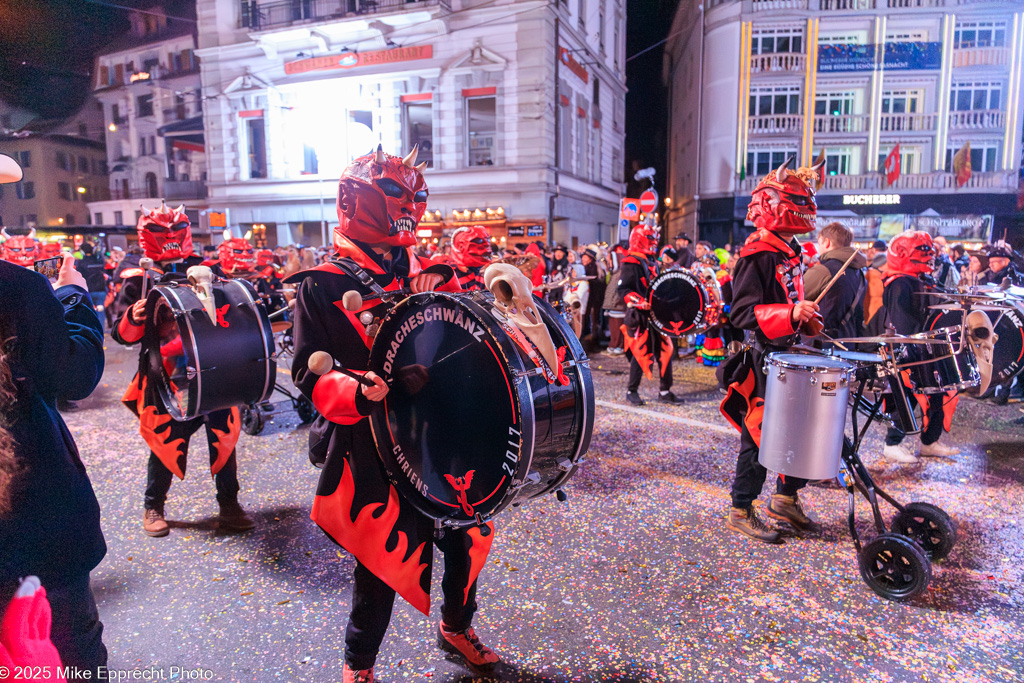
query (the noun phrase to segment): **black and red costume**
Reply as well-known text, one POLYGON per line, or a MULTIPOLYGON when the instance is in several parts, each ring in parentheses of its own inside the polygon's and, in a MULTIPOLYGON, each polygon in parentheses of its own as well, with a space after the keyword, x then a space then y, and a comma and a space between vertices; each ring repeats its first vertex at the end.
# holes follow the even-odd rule
POLYGON ((649 304, 650 285, 658 273, 655 257, 658 241, 657 229, 645 224, 639 224, 631 231, 628 254, 621 261, 620 279, 617 284, 618 292, 628 307, 622 328, 625 338, 625 350, 631 364, 626 392, 637 393, 642 375, 650 380, 653 376, 651 370, 656 357, 660 370, 660 392, 669 392, 672 386, 672 359, 675 354, 675 348, 672 340, 660 334, 650 322, 648 314, 642 309, 649 304))
POLYGON ((451 257, 460 288, 465 291, 484 289, 483 270, 491 261, 491 252, 488 229, 483 226, 472 226, 457 229, 452 235, 451 250, 451 257))
POLYGON ((355 290, 365 297, 378 287, 390 291, 407 285, 418 273, 439 273, 445 282, 439 289, 459 291, 451 267, 417 257, 413 252, 416 226, 425 209, 427 194, 420 170, 404 159, 385 154, 379 151, 355 160, 341 176, 338 199, 339 226, 334 233, 335 260, 289 277, 286 282, 298 282, 294 320, 295 354, 292 370, 294 384, 313 402, 320 415, 313 429, 319 440, 311 439, 311 459, 317 462, 326 456, 310 516, 331 538, 355 556, 353 603, 346 635, 346 682, 353 670, 371 670, 389 623, 396 592, 425 614, 429 614, 433 546, 444 553, 442 621, 449 631, 467 631, 476 609, 476 580, 485 563, 494 534, 483 535, 479 528, 445 531, 441 539, 435 539, 433 523, 397 493, 380 461, 367 417, 376 405, 364 396, 359 382, 335 370, 320 377, 306 366, 312 353, 324 350, 345 368, 365 373, 372 339, 360 318, 366 311, 379 320, 390 307, 379 299, 366 299, 358 312, 347 311, 342 302, 346 292, 355 290))
MULTIPOLYGON (((883 304, 886 315, 887 324, 893 326, 898 335, 909 335, 927 331, 930 311, 929 306, 940 303, 938 299, 926 295, 935 290, 935 284, 931 277, 935 252, 931 235, 922 231, 909 231, 894 237, 887 251, 887 268, 883 276, 883 304)), ((957 401, 956 391, 946 394, 915 395, 923 411, 921 441, 923 445, 936 443, 944 430, 949 432, 957 401)), ((885 438, 885 445, 900 445, 906 435, 896 427, 890 427, 885 438)))
MULTIPOLYGON (((800 330, 793 321, 793 309, 804 297, 800 244, 792 235, 812 231, 815 211, 812 168, 786 172, 787 161, 779 170, 773 170, 756 187, 747 214, 758 228, 747 240, 739 255, 733 274, 730 320, 734 327, 754 332, 752 344, 723 364, 723 383, 728 389, 719 409, 729 422, 740 431, 741 442, 731 495, 733 508, 749 510, 763 487, 768 472, 758 461, 766 384, 766 377, 762 370, 765 356, 769 353, 788 350, 799 338, 800 330)), ((777 494, 794 496, 807 480, 779 475, 776 486, 777 494)))
MULTIPOLYGON (((211 473, 215 480, 218 501, 222 506, 236 504, 239 489, 235 446, 239 437, 240 419, 238 407, 217 411, 186 421, 175 421, 166 410, 157 393, 156 382, 147 377, 148 360, 145 348, 140 352, 139 369, 121 400, 140 419, 139 430, 150 449, 144 507, 161 513, 174 475, 184 479, 190 438, 201 427, 205 427, 209 448, 211 473)), ((141 299, 144 277, 148 279, 147 292, 155 285, 187 281, 186 271, 189 267, 201 264, 202 259, 193 254, 189 220, 182 210, 164 206, 142 214, 137 227, 144 253, 155 262, 148 273, 136 265, 129 264, 118 272, 121 285, 115 306, 119 313, 112 332, 113 339, 128 347, 141 341, 146 331, 145 324, 135 324, 131 314, 132 306, 141 299)))

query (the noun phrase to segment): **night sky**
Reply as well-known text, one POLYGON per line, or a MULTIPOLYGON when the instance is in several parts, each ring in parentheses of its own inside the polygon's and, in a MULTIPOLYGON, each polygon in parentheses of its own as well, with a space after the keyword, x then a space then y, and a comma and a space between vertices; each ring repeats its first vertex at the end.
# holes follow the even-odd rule
MULTIPOLYGON (((0 86, 4 100, 37 111, 46 118, 58 117, 75 111, 87 93, 94 54, 128 30, 127 11, 113 6, 148 7, 155 3, 150 0, 18 0, 0 2, 0 86)), ((659 186, 665 181, 665 168, 665 91, 661 79, 663 50, 660 46, 627 62, 626 142, 625 157, 627 178, 631 180, 634 159, 640 168, 655 166, 659 186)), ((666 37, 677 0, 627 0, 626 55, 630 57, 666 37)), ((169 8, 182 0, 162 3, 169 8)))

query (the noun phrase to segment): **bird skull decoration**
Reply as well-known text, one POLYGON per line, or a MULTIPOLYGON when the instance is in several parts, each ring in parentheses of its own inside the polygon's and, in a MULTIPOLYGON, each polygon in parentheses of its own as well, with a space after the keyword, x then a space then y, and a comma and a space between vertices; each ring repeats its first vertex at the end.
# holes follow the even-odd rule
POLYGON ((981 382, 978 387, 968 390, 969 394, 980 395, 986 392, 992 379, 994 346, 998 339, 990 319, 983 311, 972 311, 967 315, 966 324, 967 339, 976 356, 981 382))
POLYGON ((484 270, 484 285, 495 297, 495 305, 501 313, 517 326, 534 344, 549 367, 554 370, 558 367, 558 355, 548 330, 541 317, 532 293, 532 283, 519 269, 512 265, 503 263, 493 263, 484 270))
POLYGON ((217 326, 217 317, 213 289, 213 282, 215 277, 212 269, 207 266, 198 265, 187 268, 186 274, 189 282, 195 291, 204 309, 214 325, 217 326))

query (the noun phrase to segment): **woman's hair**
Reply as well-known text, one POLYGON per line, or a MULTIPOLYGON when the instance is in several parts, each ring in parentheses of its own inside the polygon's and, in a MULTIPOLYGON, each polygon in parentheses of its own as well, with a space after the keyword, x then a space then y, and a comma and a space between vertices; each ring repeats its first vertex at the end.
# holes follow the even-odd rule
POLYGON ((9 350, 11 346, 4 321, 0 318, 0 518, 10 514, 12 503, 14 482, 21 468, 15 454, 15 441, 8 429, 8 416, 11 412, 16 398, 16 389, 9 365, 9 350))

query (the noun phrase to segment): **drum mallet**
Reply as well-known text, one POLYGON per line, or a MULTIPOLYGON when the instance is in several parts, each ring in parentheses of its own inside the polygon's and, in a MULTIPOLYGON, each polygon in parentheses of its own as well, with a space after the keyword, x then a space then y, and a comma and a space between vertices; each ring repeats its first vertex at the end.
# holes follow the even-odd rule
POLYGON ((369 294, 365 296, 354 290, 347 291, 343 296, 342 301, 343 306, 347 311, 354 312, 358 312, 362 307, 364 302, 368 300, 381 299, 386 299, 397 296, 405 296, 412 292, 409 288, 400 288, 400 289, 369 294))
POLYGON ((364 386, 372 388, 376 385, 370 380, 361 375, 343 367, 328 353, 323 351, 313 352, 307 362, 307 366, 312 373, 323 376, 334 370, 354 379, 364 386))
POLYGON ((845 271, 860 252, 855 250, 839 270, 832 278, 814 301, 813 303, 818 304, 833 285, 840 277, 844 275, 845 271))
POLYGON ((141 257, 138 264, 143 271, 143 280, 141 294, 141 299, 146 299, 148 292, 148 287, 149 271, 153 266, 153 259, 146 257, 141 257))

